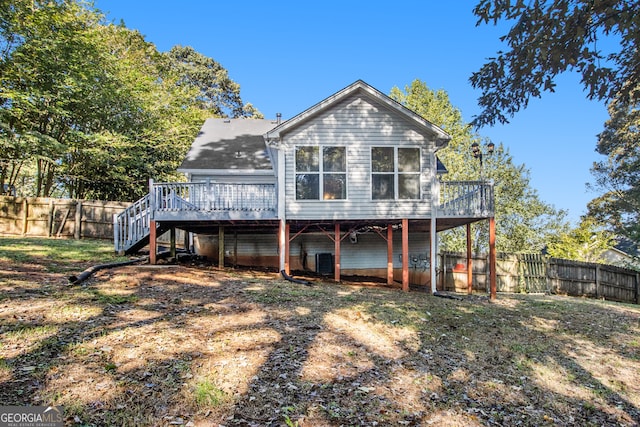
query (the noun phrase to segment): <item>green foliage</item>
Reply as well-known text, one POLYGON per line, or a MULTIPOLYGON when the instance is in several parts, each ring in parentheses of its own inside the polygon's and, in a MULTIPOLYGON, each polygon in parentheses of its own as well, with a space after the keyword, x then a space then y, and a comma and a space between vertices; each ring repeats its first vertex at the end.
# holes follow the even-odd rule
POLYGON ((606 160, 595 163, 592 169, 592 173, 596 178, 596 188, 604 193, 589 203, 589 214, 601 221, 610 225, 611 229, 620 236, 634 242, 636 246, 640 243, 640 111, 637 104, 629 104, 617 100, 610 103, 609 108, 610 119, 605 123, 605 129, 599 136, 597 147, 597 152, 606 156, 606 160))
POLYGON ((452 138, 449 147, 457 147, 464 145, 469 146, 478 140, 478 135, 474 133, 470 125, 464 122, 460 110, 456 108, 452 105, 447 92, 442 89, 435 91, 431 89, 423 82, 416 79, 402 91, 397 87, 391 88, 390 97, 445 130, 452 138))
POLYGON ((204 408, 210 407, 215 408, 226 401, 226 393, 218 387, 208 378, 204 378, 197 382, 195 385, 193 393, 196 403, 199 407, 204 408))
POLYGON ((96 56, 92 44, 92 36, 86 29, 95 22, 95 17, 76 4, 60 2, 26 4, 22 2, 15 2, 10 10, 15 14, 2 23, 2 39, 14 41, 3 53, 0 79, 0 116, 11 138, 9 142, 18 143, 28 147, 27 155, 36 162, 35 196, 50 195, 54 188, 56 171, 66 150, 66 145, 80 136, 82 132, 81 126, 72 126, 82 121, 81 117, 91 110, 88 103, 82 97, 92 89, 87 88, 96 78, 96 56))
POLYGON ((563 233, 559 234, 555 240, 549 243, 548 248, 548 252, 552 257, 588 262, 600 262, 604 261, 602 256, 605 251, 613 247, 614 241, 614 235, 600 226, 594 218, 589 217, 585 217, 577 227, 563 233))
POLYGON ((522 0, 509 1, 497 0, 480 0, 472 12, 479 18, 477 24, 508 22, 512 26, 500 40, 506 44, 506 49, 487 61, 470 79, 473 87, 483 91, 478 101, 483 111, 473 120, 476 126, 504 123, 519 110, 526 107, 531 97, 540 97, 543 91, 553 92, 555 87, 554 79, 566 70, 579 73, 589 99, 610 100, 617 98, 637 102, 640 95, 636 90, 639 82, 638 65, 640 61, 640 52, 638 45, 640 0, 595 1, 591 0, 561 0, 526 2, 522 0), (608 46, 613 46, 608 52, 602 49, 608 46))
POLYGON ((103 14, 80 0, 37 1, 1 0, 0 29, 0 184, 23 185, 18 190, 20 195, 126 200, 134 200, 147 192, 149 177, 159 181, 177 180, 176 170, 205 118, 227 110, 235 116, 260 115, 254 107, 242 104, 238 85, 229 79, 226 71, 220 65, 189 48, 176 47, 168 54, 162 54, 138 32, 106 22, 103 14))
MULTIPOLYGON (((490 156, 485 152, 482 164, 471 155, 471 144, 483 142, 481 136, 475 132, 470 124, 464 122, 460 111, 451 104, 448 95, 444 90, 432 91, 422 81, 416 80, 403 91, 397 88, 392 88, 391 97, 447 131, 452 137, 450 144, 444 149, 438 152, 438 156, 450 171, 442 180, 471 180, 486 179, 494 181, 496 230, 496 247, 499 252, 535 252, 543 249, 548 239, 555 234, 566 229, 565 212, 557 210, 540 200, 537 191, 530 186, 530 171, 523 165, 517 165, 503 144, 498 144, 490 156)), ((441 246, 444 251, 463 251, 466 247, 466 231, 458 228, 442 233, 441 246)), ((472 226, 474 252, 486 252, 488 243, 488 225, 484 222, 472 226)))
POLYGON ((218 62, 199 53, 191 47, 174 46, 166 55, 169 60, 169 66, 178 77, 177 84, 183 86, 195 88, 198 92, 197 101, 198 107, 209 112, 212 116, 221 117, 248 117, 263 118, 261 114, 249 104, 244 106, 240 97, 240 86, 229 78, 228 73, 218 62))

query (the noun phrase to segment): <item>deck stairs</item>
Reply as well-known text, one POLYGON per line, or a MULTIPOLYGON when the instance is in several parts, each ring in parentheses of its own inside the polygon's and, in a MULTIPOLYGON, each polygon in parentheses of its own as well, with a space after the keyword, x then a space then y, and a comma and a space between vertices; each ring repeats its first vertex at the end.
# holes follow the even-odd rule
MULTIPOLYGON (((151 215, 152 211, 151 202, 151 195, 147 194, 127 208, 121 213, 114 217, 114 243, 115 251, 120 254, 129 254, 137 252, 149 243, 151 228, 151 215)), ((195 208, 195 206, 177 195, 173 195, 171 199, 164 201, 174 206, 179 206, 191 208, 195 208)), ((156 227, 156 235, 160 235, 171 228, 163 224, 156 227)))

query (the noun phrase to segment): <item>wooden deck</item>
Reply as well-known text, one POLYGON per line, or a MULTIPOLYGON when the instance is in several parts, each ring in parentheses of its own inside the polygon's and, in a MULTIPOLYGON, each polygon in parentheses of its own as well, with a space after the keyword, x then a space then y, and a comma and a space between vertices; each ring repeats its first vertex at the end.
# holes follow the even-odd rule
MULTIPOLYGON (((129 252, 131 248, 138 247, 149 237, 151 220, 157 223, 168 222, 207 222, 211 223, 233 221, 273 222, 278 219, 276 184, 237 184, 204 182, 202 183, 151 183, 149 194, 131 205, 127 210, 114 218, 114 244, 117 252, 129 252)), ((453 226, 493 217, 494 203, 493 183, 478 181, 446 181, 439 183, 440 190, 437 202, 436 216, 439 221, 448 222, 453 226)), ((326 219, 318 217, 318 222, 326 219)), ((432 218, 422 218, 427 221, 432 218)))
POLYGON ((151 207, 154 212, 153 219, 157 221, 169 220, 192 221, 205 221, 252 220, 269 220, 277 218, 277 209, 276 186, 272 184, 232 184, 210 183, 159 183, 152 186, 151 195, 151 207))
POLYGON ((493 183, 480 181, 444 181, 440 183, 439 205, 437 211, 437 218, 476 218, 480 219, 492 217, 494 214, 494 190, 493 183))

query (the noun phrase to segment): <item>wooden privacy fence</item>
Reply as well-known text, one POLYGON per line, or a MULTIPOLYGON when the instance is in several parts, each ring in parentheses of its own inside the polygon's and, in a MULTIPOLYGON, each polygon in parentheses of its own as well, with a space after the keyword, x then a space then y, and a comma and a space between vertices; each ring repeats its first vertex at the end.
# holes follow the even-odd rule
POLYGON ((42 237, 113 239, 113 217, 124 210, 130 203, 122 202, 44 198, 27 198, 7 196, 0 196, 0 234, 42 237))
MULTIPOLYGON (((551 293, 599 298, 616 301, 640 304, 640 271, 604 264, 590 263, 546 257, 540 254, 501 254, 496 258, 497 291, 511 293, 551 293)), ((443 290, 453 290, 459 292, 466 292, 467 284, 466 254, 458 253, 442 253, 440 263, 442 273, 437 287, 443 290)), ((474 291, 488 291, 488 257, 475 255, 472 259, 472 287, 474 291)))
POLYGON ((640 272, 616 266, 572 261, 552 258, 549 262, 547 272, 551 289, 558 293, 570 295, 583 296, 626 302, 634 302, 640 305, 640 272))
MULTIPOLYGON (((496 262, 497 291, 508 293, 552 293, 599 298, 640 304, 640 275, 638 271, 605 264, 588 263, 545 257, 540 254, 498 254, 496 262)), ((126 209, 132 203, 123 202, 42 198, 26 198, 0 195, 0 235, 16 235, 41 237, 113 239, 113 217, 126 209)), ((445 252, 440 254, 439 266, 438 289, 467 292, 466 254, 445 252)), ((473 290, 487 292, 489 286, 488 256, 473 256, 472 260, 473 290)), ((169 241, 166 233, 159 241, 169 241)), ((180 236, 177 241, 183 240, 180 236)))

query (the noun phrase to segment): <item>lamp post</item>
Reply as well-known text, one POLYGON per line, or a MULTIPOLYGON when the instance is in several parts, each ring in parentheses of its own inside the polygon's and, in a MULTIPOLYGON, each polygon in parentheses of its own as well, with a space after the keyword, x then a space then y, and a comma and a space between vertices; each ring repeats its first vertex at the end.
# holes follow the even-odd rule
MULTIPOLYGON (((489 280, 489 294, 491 300, 495 300, 497 288, 496 265, 495 234, 495 219, 492 213, 489 217, 489 269, 490 273, 489 280)), ((480 176, 481 180, 480 187, 480 208, 484 212, 485 200, 485 195, 483 171, 483 156, 493 154, 496 145, 491 142, 487 143, 484 151, 476 141, 471 146, 473 156, 479 160, 480 164, 480 176)), ((471 266, 471 257, 470 240, 468 236, 468 250, 467 248, 468 265, 471 266)), ((471 272, 471 267, 468 267, 468 284, 470 290, 471 288, 472 279, 471 272)), ((470 223, 467 227, 467 233, 470 237, 470 223)))
POLYGON ((480 164, 480 198, 481 196, 480 205, 482 210, 484 210, 485 202, 484 178, 483 171, 483 157, 486 155, 493 155, 495 148, 495 143, 490 142, 486 145, 485 150, 475 141, 471 146, 472 153, 473 157, 479 160, 480 164))
POLYGON ((473 157, 478 159, 480 163, 480 171, 481 179, 482 181, 483 165, 483 156, 486 155, 492 155, 495 149, 495 145, 493 142, 489 142, 486 146, 486 153, 484 153, 480 146, 476 141, 471 145, 472 153, 473 157))

